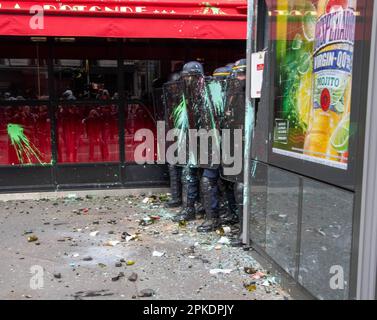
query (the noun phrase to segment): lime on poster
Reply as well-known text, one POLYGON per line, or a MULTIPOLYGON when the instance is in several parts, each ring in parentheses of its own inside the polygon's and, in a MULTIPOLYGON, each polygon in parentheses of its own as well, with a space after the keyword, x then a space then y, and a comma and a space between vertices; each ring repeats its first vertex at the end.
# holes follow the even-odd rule
POLYGON ((287 12, 286 17, 277 18, 276 60, 277 70, 275 78, 275 86, 280 91, 275 97, 275 111, 273 152, 279 154, 346 170, 348 166, 352 79, 353 57, 356 20, 356 10, 357 0, 341 0, 293 1, 281 0, 276 2, 278 12, 287 12))

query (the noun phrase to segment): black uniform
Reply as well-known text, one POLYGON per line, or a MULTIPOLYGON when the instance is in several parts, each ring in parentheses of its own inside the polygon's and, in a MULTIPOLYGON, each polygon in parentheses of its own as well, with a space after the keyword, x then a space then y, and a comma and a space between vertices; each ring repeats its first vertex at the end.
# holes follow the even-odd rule
MULTIPOLYGON (((202 213, 202 208, 200 205, 196 210, 195 204, 200 202, 200 178, 199 176, 200 172, 196 157, 191 156, 190 150, 187 150, 187 164, 182 173, 182 196, 184 207, 181 213, 174 218, 174 221, 188 221, 196 219, 196 213, 202 213)), ((204 78, 203 66, 198 62, 194 61, 184 64, 181 75, 183 86, 184 103, 186 108, 187 116, 187 129, 196 129, 200 122, 200 114, 196 106, 202 102, 198 97, 197 93, 198 87, 201 83, 202 78, 204 78)), ((186 142, 188 145, 188 138, 186 142)))
MULTIPOLYGON (((219 186, 220 166, 212 161, 204 169, 201 181, 204 207, 206 212, 206 219, 198 228, 198 232, 209 232, 215 230, 221 222, 220 215, 220 201, 219 186)), ((230 67, 223 67, 215 70, 211 79, 208 79, 206 89, 207 89, 208 103, 209 101, 207 108, 203 112, 204 114, 202 118, 207 119, 207 123, 202 124, 206 130, 215 129, 220 130, 223 116, 224 115, 225 99, 226 79, 230 74, 232 70, 230 67)), ((225 193, 231 210, 235 208, 234 202, 235 204, 234 193, 227 186, 227 182, 225 185, 225 193)), ((209 153, 210 155, 213 148, 220 156, 220 135, 218 141, 212 141, 212 145, 209 145, 209 153), (219 145, 214 146, 215 142, 219 145)))

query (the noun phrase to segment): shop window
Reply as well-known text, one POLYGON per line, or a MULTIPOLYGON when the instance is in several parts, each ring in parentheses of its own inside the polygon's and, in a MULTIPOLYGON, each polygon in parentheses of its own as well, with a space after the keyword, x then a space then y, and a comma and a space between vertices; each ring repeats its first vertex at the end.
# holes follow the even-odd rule
POLYGON ((46 60, 42 59, 0 59, 0 100, 10 101, 35 100, 46 100, 49 98, 48 91, 48 73, 46 60))
POLYGON ((39 106, 0 106, 0 165, 47 165, 51 164, 51 124, 48 107, 43 105, 39 106))
POLYGON ((250 194, 249 192, 250 202, 250 235, 252 242, 262 248, 266 248, 266 226, 268 191, 268 166, 262 163, 258 163, 253 161, 251 166, 255 172, 251 175, 250 194))
POLYGON ((266 229, 266 252, 287 272, 294 277, 297 271, 296 267, 297 245, 297 225, 299 210, 299 177, 288 172, 270 167, 268 171, 267 202, 266 229))
POLYGON ((126 162, 132 162, 139 161, 142 159, 149 161, 153 161, 157 160, 157 136, 156 123, 152 113, 148 107, 140 102, 134 102, 126 105, 125 114, 126 114, 125 133, 125 156, 126 162), (153 148, 148 148, 142 153, 141 158, 135 157, 135 151, 138 146, 144 142, 135 141, 135 133, 141 129, 145 129, 149 130, 153 133, 154 139, 153 148))
POLYGON ((108 162, 119 162, 119 147, 118 108, 116 104, 96 105, 62 105, 58 106, 57 115, 57 123, 58 163, 85 163, 108 162))
POLYGON ((57 98, 61 100, 67 100, 71 101, 80 100, 117 100, 119 96, 118 92, 117 73, 117 60, 85 60, 63 59, 56 59, 54 62, 54 76, 55 90, 57 98))
POLYGON ((127 162, 132 162, 140 160, 135 157, 135 150, 142 142, 134 142, 135 134, 139 129, 148 129, 152 131, 154 136, 154 147, 147 150, 142 155, 143 159, 150 161, 156 160, 157 156, 156 142, 157 140, 156 123, 157 119, 163 119, 164 111, 163 113, 162 92, 161 88, 164 82, 160 75, 160 61, 150 60, 124 60, 124 86, 125 95, 128 101, 125 111, 126 118, 125 129, 125 158, 127 162))
POLYGON ((354 195, 347 191, 331 186, 308 179, 303 179, 303 212, 302 221, 300 261, 299 276, 299 282, 313 294, 320 299, 343 299, 349 299, 351 254, 352 246, 352 231, 354 200, 354 195), (331 280, 335 273, 333 270, 337 270, 337 272, 343 276, 344 281, 339 280, 339 284, 344 284, 344 289, 340 290, 335 290, 331 286, 331 280))
POLYGON ((124 60, 125 77, 124 81, 125 85, 125 94, 126 98, 131 99, 137 99, 141 100, 146 104, 152 101, 153 90, 154 84, 160 77, 160 61, 154 60, 124 60))

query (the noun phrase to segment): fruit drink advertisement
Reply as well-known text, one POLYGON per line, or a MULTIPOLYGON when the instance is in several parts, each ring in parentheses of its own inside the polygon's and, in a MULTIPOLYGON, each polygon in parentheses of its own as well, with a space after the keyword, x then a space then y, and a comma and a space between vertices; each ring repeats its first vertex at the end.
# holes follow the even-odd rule
POLYGON ((350 121, 353 56, 355 33, 357 0, 302 0, 292 1, 282 0, 276 2, 276 46, 276 67, 275 86, 276 90, 273 147, 273 152, 279 154, 346 170, 348 163, 348 148, 350 132, 350 121))

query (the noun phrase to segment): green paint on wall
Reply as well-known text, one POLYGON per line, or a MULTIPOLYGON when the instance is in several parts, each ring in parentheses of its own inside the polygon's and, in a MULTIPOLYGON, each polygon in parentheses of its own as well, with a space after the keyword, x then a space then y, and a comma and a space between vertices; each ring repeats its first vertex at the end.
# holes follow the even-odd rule
POLYGON ((41 159, 41 154, 40 152, 24 133, 24 128, 18 124, 13 124, 11 123, 7 125, 7 131, 11 144, 14 148, 16 152, 17 157, 20 163, 23 164, 26 157, 28 164, 32 164, 33 156, 41 165, 47 165, 41 159))

